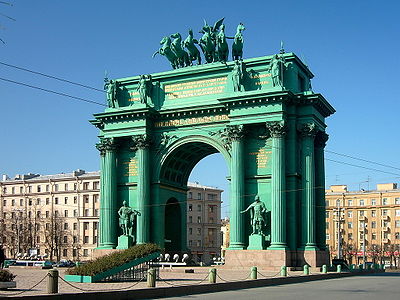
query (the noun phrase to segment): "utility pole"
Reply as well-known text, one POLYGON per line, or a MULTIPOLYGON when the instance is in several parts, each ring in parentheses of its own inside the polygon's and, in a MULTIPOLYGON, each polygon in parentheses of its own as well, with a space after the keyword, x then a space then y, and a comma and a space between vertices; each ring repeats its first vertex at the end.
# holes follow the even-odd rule
POLYGON ((336 200, 337 206, 334 210, 335 214, 335 220, 337 232, 337 257, 338 259, 342 259, 342 244, 341 227, 341 223, 345 222, 343 218, 344 208, 340 206, 340 199, 338 199, 336 200))

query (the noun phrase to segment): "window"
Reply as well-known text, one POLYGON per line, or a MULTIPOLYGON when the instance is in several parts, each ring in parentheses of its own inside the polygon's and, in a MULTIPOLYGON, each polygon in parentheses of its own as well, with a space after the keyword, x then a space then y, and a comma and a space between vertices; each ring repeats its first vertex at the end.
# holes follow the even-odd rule
POLYGON ((329 218, 329 212, 326 212, 326 218, 329 218))
POLYGON ((94 222, 93 225, 93 229, 96 230, 98 229, 98 222, 94 222))
POLYGON ((42 242, 40 240, 40 236, 37 236, 36 238, 36 242, 38 243, 42 242))
POLYGON ((97 235, 93 236, 93 243, 96 244, 97 242, 97 236, 95 236, 97 235))
POLYGON ((351 240, 353 239, 353 233, 349 233, 348 235, 348 239, 351 240))
POLYGON ((201 240, 197 240, 197 247, 201 247, 201 240))
POLYGON ((207 196, 209 201, 210 200, 216 200, 217 199, 217 195, 215 194, 209 194, 207 196))
POLYGON ((95 217, 99 216, 98 212, 100 211, 98 209, 94 209, 94 216, 97 216, 95 217))
POLYGON ((64 188, 65 191, 68 191, 68 185, 69 184, 65 183, 64 188))
POLYGON ((188 211, 192 211, 193 209, 193 208, 192 204, 189 204, 188 209, 188 211))
POLYGON ((46 205, 49 205, 50 201, 50 199, 48 198, 46 198, 46 205))
POLYGON ((330 223, 326 222, 326 229, 329 229, 329 224, 330 223))
POLYGON ((58 197, 55 197, 54 202, 56 204, 58 204, 58 197))
POLYGON ((39 184, 37 187, 37 192, 41 192, 41 186, 39 184))
POLYGON ((400 198, 395 198, 395 203, 396 205, 400 205, 400 198))
POLYGON ((400 239, 400 232, 396 232, 395 235, 395 239, 398 240, 400 239))
POLYGON ((200 212, 202 211, 202 208, 200 204, 198 204, 197 207, 197 211, 200 212))
MULTIPOLYGON (((12 199, 12 206, 15 206, 15 199, 12 199)), ((21 200, 22 200, 22 199, 21 198, 21 200)))
POLYGON ((371 199, 371 205, 375 206, 376 204, 377 206, 377 202, 376 199, 371 199))
POLYGON ((371 213, 371 215, 372 217, 376 217, 376 210, 372 210, 371 213))
POLYGON ((371 224, 371 228, 376 228, 376 221, 372 221, 371 224))
POLYGON ((55 184, 54 187, 54 191, 58 191, 59 187, 58 184, 55 184))
POLYGON ((395 226, 396 228, 400 228, 400 220, 396 220, 395 222, 395 226))
POLYGON ((201 193, 198 193, 197 196, 198 196, 197 199, 200 200, 202 199, 201 193))
POLYGON ((346 223, 348 224, 348 228, 351 229, 353 228, 353 223, 351 222, 346 223))
POLYGON ((201 228, 197 228, 197 235, 201 235, 201 228))
POLYGON ((396 209, 395 212, 395 216, 400 216, 400 209, 396 209))
POLYGON ((214 223, 214 218, 212 217, 209 218, 209 223, 214 223))
POLYGON ((41 217, 41 211, 37 211, 37 215, 36 213, 38 219, 39 218, 41 217))
POLYGON ((30 186, 28 186, 28 193, 31 193, 32 191, 32 187, 30 186))
POLYGON ((88 230, 89 228, 89 222, 84 222, 83 224, 83 228, 84 230, 88 230))
POLYGON ((359 216, 364 216, 365 215, 365 211, 364 210, 360 210, 359 212, 359 216))
POLYGON ((353 206, 353 200, 348 200, 348 206, 353 206))
POLYGON ((388 239, 388 232, 383 232, 383 237, 384 239, 388 239))
POLYGON ((47 211, 46 210, 45 216, 46 214, 46 218, 49 218, 49 213, 51 212, 47 211))
POLYGON ((376 240, 376 233, 372 233, 371 238, 372 240, 376 240))
POLYGON ((189 192, 188 194, 188 198, 191 199, 192 199, 192 192, 189 192))
POLYGON ((353 217, 353 211, 348 211, 347 214, 348 217, 351 218, 353 217))
POLYGON ((57 210, 55 210, 55 216, 58 217, 59 215, 59 211, 57 210))
POLYGON ((192 235, 193 233, 193 228, 189 228, 189 235, 192 235))
POLYGON ((388 227, 388 223, 389 225, 388 221, 383 221, 383 225, 382 223, 383 227, 388 227))
POLYGON ((32 200, 30 197, 28 200, 28 205, 31 206, 32 206, 32 200))
POLYGON ((63 256, 66 257, 68 256, 68 250, 67 249, 63 249, 63 256))
POLYGON ((64 230, 68 230, 68 223, 64 223, 64 230))
POLYGON ((41 200, 42 199, 38 198, 36 200, 36 205, 41 205, 41 200))
POLYGON ((89 236, 84 236, 83 242, 84 244, 88 244, 89 242, 89 236))
POLYGON ((20 199, 19 204, 21 206, 25 205, 24 204, 24 200, 22 199, 20 199))
POLYGON ((66 243, 68 242, 68 237, 66 236, 63 237, 63 242, 66 243))
POLYGON ((365 204, 365 203, 364 199, 360 199, 359 201, 359 205, 362 206, 366 205, 365 204))
POLYGON ((192 223, 193 222, 192 217, 193 216, 189 216, 189 223, 192 223))
POLYGON ((64 217, 68 217, 68 210, 64 210, 64 217))
POLYGON ((77 223, 73 223, 73 230, 77 230, 77 223))
POLYGON ((78 241, 78 240, 77 236, 73 236, 73 243, 77 243, 78 241))
POLYGON ((201 217, 199 215, 197 218, 197 223, 201 223, 201 217))
POLYGON ((193 242, 192 240, 189 240, 189 246, 192 246, 193 242))
POLYGON ((77 190, 77 183, 74 183, 74 190, 77 190))
POLYGON ((13 194, 15 194, 15 187, 12 187, 11 192, 13 194))
POLYGON ((94 203, 97 203, 99 198, 99 196, 100 195, 97 194, 93 195, 93 199, 94 203))
POLYGON ((48 230, 50 229, 50 223, 46 223, 45 227, 47 231, 48 230))
POLYGON ((89 216, 89 209, 85 209, 84 212, 84 216, 87 217, 89 216))
POLYGON ((330 234, 326 234, 326 240, 330 240, 330 234))
POLYGON ((77 255, 77 249, 73 249, 73 257, 76 257, 77 255))
POLYGON ((388 199, 387 198, 383 198, 382 201, 382 205, 388 205, 388 199))
POLYGON ((383 209, 382 212, 382 216, 387 216, 388 214, 388 210, 387 209, 383 209))
POLYGON ((89 182, 85 182, 83 185, 83 189, 86 190, 90 189, 89 188, 89 182))
POLYGON ((78 212, 77 209, 74 209, 73 212, 73 216, 76 217, 78 216, 78 212))
POLYGON ((64 200, 64 204, 68 204, 68 197, 65 197, 64 200))
POLYGON ((23 194, 23 187, 20 187, 20 194, 23 194))
POLYGON ((97 181, 95 182, 93 182, 93 189, 94 189, 98 190, 99 188, 99 182, 97 181))
POLYGON ((340 199, 337 199, 336 202, 336 206, 340 206, 340 199))
POLYGON ((325 206, 327 206, 328 208, 329 204, 329 200, 326 200, 325 202, 325 206))
POLYGON ((214 205, 209 205, 209 212, 212 213, 214 212, 214 205))
POLYGON ((49 192, 49 188, 50 190, 48 183, 46 186, 46 192, 49 192))
POLYGON ((89 256, 88 249, 84 249, 83 251, 83 255, 84 257, 88 257, 89 256))
POLYGON ((84 199, 84 203, 89 203, 89 196, 88 195, 84 195, 83 197, 84 199))
POLYGON ((74 201, 74 202, 72 203, 77 204, 77 197, 75 195, 73 199, 75 200, 74 201))
POLYGON ((3 200, 3 206, 6 206, 7 204, 7 200, 3 200))

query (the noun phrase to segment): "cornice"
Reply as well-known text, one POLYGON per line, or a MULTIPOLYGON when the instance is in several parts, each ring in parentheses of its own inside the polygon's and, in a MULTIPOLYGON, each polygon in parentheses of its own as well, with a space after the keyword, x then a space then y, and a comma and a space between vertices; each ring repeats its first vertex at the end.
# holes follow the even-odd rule
POLYGON ((321 94, 317 93, 313 94, 300 94, 296 95, 300 105, 307 105, 312 104, 325 118, 335 113, 336 111, 321 94))

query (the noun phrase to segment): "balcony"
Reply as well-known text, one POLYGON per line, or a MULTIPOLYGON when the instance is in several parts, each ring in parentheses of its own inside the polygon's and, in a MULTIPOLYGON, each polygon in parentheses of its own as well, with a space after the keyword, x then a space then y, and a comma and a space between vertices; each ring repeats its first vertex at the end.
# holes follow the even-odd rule
POLYGON ((359 221, 366 221, 366 219, 367 219, 365 215, 361 216, 361 214, 358 218, 359 221))

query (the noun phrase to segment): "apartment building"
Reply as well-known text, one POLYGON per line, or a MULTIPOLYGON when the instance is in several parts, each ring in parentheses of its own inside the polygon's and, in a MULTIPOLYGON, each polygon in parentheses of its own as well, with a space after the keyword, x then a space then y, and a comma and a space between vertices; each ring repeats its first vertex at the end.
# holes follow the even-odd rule
POLYGON ((18 175, 13 179, 3 176, 0 186, 0 213, 2 217, 0 221, 0 239, 7 257, 32 257, 37 256, 51 258, 55 260, 63 259, 86 260, 90 258, 92 250, 97 246, 100 191, 99 172, 86 172, 82 170, 78 170, 71 173, 48 175, 29 174, 25 175, 18 175))
POLYGON ((332 257, 338 256, 338 240, 340 240, 342 255, 353 263, 361 263, 365 252, 366 261, 377 262, 384 262, 392 264, 397 264, 400 257, 400 191, 395 183, 388 183, 386 184, 378 184, 375 190, 367 191, 363 190, 357 191, 348 191, 347 185, 336 185, 332 186, 326 192, 326 240, 331 252, 332 257))
POLYGON ((188 183, 187 202, 187 244, 191 252, 194 262, 201 262, 207 264, 211 263, 214 257, 220 257, 221 245, 221 225, 220 221, 221 215, 221 198, 222 190, 212 187, 200 185, 199 183, 188 183))

